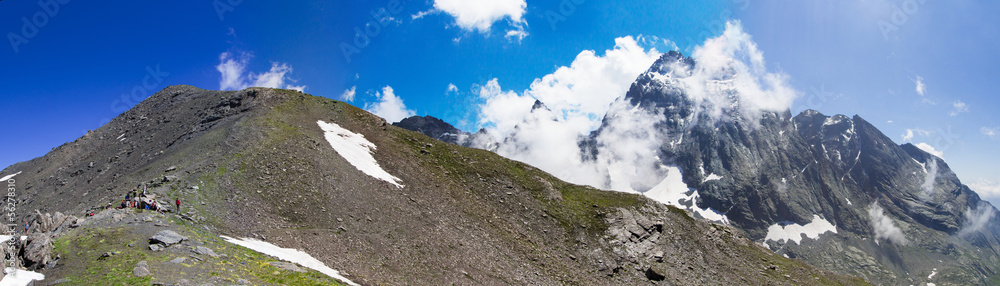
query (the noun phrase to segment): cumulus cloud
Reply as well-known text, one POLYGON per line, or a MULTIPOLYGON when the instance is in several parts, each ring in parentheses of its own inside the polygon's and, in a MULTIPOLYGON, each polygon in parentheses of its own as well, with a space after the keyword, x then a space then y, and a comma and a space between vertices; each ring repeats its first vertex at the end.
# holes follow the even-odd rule
MULTIPOLYGON (((527 25, 523 18, 527 6, 525 0, 434 0, 434 10, 443 12, 453 17, 456 25, 467 31, 477 31, 484 34, 489 33, 494 23, 506 19, 512 28, 506 32, 505 38, 521 40, 528 35, 525 29, 527 25)), ((432 11, 418 13, 412 16, 413 19, 420 19, 432 11)))
POLYGON ((451 83, 449 83, 448 88, 447 86, 446 92, 458 92, 458 88, 455 84, 451 83))
POLYGON ((410 117, 415 115, 415 111, 407 109, 402 99, 394 94, 393 87, 387 86, 383 88, 381 93, 377 92, 375 94, 379 102, 366 104, 364 109, 385 119, 389 122, 392 123, 398 122, 405 118, 410 117))
POLYGON ((906 129, 904 134, 902 136, 903 142, 909 142, 917 135, 924 136, 928 136, 930 135, 930 131, 919 129, 906 129))
POLYGON ((340 96, 341 100, 349 102, 353 102, 354 99, 356 94, 356 86, 352 86, 351 88, 345 90, 340 96))
MULTIPOLYGON (((726 24, 726 29, 721 36, 709 39, 702 46, 696 47, 692 55, 696 62, 695 68, 686 72, 691 76, 670 79, 685 89, 687 95, 699 108, 696 113, 707 112, 712 119, 719 119, 726 110, 735 105, 739 112, 755 123, 761 111, 783 111, 789 109, 792 103, 797 96, 797 92, 788 84, 788 76, 779 72, 774 73, 767 71, 763 53, 757 47, 751 36, 744 32, 740 22, 732 21, 726 24)), ((683 71, 685 67, 680 63, 670 69, 676 74, 678 70, 683 71)))
POLYGON ((923 81, 923 77, 918 76, 913 80, 915 84, 915 90, 920 96, 924 96, 925 95, 926 87, 923 81))
POLYGON ((906 245, 908 241, 901 229, 897 227, 892 219, 884 214, 884 209, 876 202, 871 204, 868 212, 871 225, 872 225, 875 236, 876 243, 880 240, 885 240, 898 245, 906 245))
MULTIPOLYGON (((498 154, 534 165, 566 181, 607 189, 631 192, 641 192, 651 189, 665 178, 670 167, 661 164, 659 147, 668 139, 664 129, 655 128, 667 119, 658 111, 633 106, 624 96, 638 76, 649 69, 661 53, 654 48, 644 49, 632 36, 615 39, 615 48, 604 51, 603 56, 593 51, 581 51, 569 66, 558 67, 555 72, 534 80, 528 89, 520 93, 501 89, 498 79, 494 79, 479 88, 478 127, 482 127, 501 142, 496 150, 498 154), (592 145, 585 154, 579 147, 582 141, 592 145), (596 137, 588 137, 599 127, 603 127, 596 137)), ((676 88, 683 88, 690 99, 705 107, 705 111, 720 117, 722 110, 709 103, 732 106, 731 100, 739 102, 739 111, 749 118, 758 118, 761 111, 786 111, 797 94, 787 83, 786 75, 767 72, 762 54, 738 22, 729 22, 723 35, 709 40, 702 46, 695 48, 693 55, 696 65, 692 68, 678 68, 685 76, 674 81, 676 88)))
POLYGON ((285 63, 272 62, 271 68, 268 71, 260 73, 247 72, 246 68, 252 55, 246 53, 242 53, 235 55, 229 52, 225 52, 219 55, 220 63, 215 67, 220 73, 220 90, 238 90, 250 87, 261 87, 291 89, 301 91, 306 89, 306 85, 293 85, 296 81, 287 77, 288 74, 292 72, 292 67, 285 63))
POLYGON ((939 158, 944 159, 943 155, 943 151, 939 151, 930 145, 926 143, 920 142, 922 143, 918 143, 914 144, 914 146, 928 153, 938 157, 939 158))
POLYGON ((980 132, 984 135, 991 138, 997 138, 998 134, 1000 134, 1000 127, 989 128, 984 126, 985 127, 981 127, 980 132))
POLYGON ((505 18, 514 23, 521 23, 527 5, 525 0, 434 0, 434 8, 444 12, 454 17, 457 25, 466 30, 477 30, 481 32, 489 32, 493 23, 501 20, 505 18))
POLYGON ((1000 183, 989 179, 980 178, 968 184, 968 187, 974 191, 978 194, 983 198, 1000 198, 1000 183))
POLYGON ((957 101, 952 104, 953 106, 952 110, 950 111, 949 115, 954 117, 962 113, 969 112, 969 109, 966 103, 959 101, 957 101))
POLYGON ((975 209, 969 208, 968 207, 964 214, 966 220, 962 227, 958 233, 958 237, 965 237, 980 231, 984 229, 989 222, 996 214, 994 207, 984 202, 980 202, 975 209))

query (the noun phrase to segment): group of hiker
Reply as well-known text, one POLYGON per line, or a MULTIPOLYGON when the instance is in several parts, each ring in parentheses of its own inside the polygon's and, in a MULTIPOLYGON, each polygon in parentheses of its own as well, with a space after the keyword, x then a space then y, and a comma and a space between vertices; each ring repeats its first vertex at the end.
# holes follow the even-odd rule
MULTIPOLYGON (((162 212, 166 209, 157 202, 152 194, 147 193, 147 188, 143 183, 125 194, 124 200, 119 204, 118 209, 135 208, 146 210, 151 210, 163 213, 162 212)), ((178 211, 179 213, 181 201, 178 197, 175 201, 177 213, 178 211)), ((113 204, 108 203, 107 208, 111 208, 113 204)))

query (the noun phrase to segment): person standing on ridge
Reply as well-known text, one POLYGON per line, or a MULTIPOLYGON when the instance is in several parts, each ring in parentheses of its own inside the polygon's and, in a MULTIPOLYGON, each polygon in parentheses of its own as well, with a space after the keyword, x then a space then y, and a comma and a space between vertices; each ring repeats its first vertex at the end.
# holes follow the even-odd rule
POLYGON ((179 197, 178 197, 175 202, 176 206, 177 212, 180 213, 180 208, 181 202, 179 197))

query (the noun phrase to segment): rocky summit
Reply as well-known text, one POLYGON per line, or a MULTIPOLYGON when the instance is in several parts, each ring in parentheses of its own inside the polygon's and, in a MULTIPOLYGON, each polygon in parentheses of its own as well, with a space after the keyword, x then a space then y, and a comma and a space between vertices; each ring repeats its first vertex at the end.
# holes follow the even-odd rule
MULTIPOLYGON (((486 151, 437 141, 452 128, 431 137, 388 124, 382 119, 349 104, 288 90, 253 88, 237 91, 210 91, 188 86, 171 86, 153 95, 100 128, 35 159, 7 167, 0 174, 16 179, 18 210, 39 210, 16 216, 30 225, 24 253, 6 253, 5 257, 45 276, 35 285, 397 285, 630 285, 645 284, 668 285, 864 285, 863 279, 819 269, 766 248, 758 241, 761 233, 733 215, 734 227, 693 218, 689 212, 634 194, 611 192, 564 182, 536 168, 486 151)), ((887 202, 882 204, 889 215, 902 210, 887 202)), ((950 251, 965 251, 960 245, 950 251)))

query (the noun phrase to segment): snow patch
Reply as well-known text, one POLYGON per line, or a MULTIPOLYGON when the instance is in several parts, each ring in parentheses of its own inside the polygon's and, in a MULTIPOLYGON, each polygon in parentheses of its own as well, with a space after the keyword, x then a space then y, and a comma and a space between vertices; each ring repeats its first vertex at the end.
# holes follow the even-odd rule
POLYGON ((848 205, 853 205, 849 199, 850 198, 845 198, 846 202, 847 200, 848 205))
POLYGON ((40 273, 25 270, 21 270, 14 268, 5 268, 4 271, 6 274, 0 282, 0 286, 25 286, 29 285, 32 281, 37 280, 41 281, 45 279, 45 275, 40 273))
POLYGON ((696 190, 688 188, 683 181, 682 172, 676 167, 666 167, 668 176, 655 186, 642 194, 658 202, 690 211, 707 220, 729 224, 728 218, 723 214, 709 208, 702 209, 697 206, 697 200, 700 196, 696 190))
POLYGON ((719 180, 723 178, 722 176, 719 176, 713 173, 704 178, 703 183, 709 181, 715 180, 719 180))
POLYGON ((359 285, 340 275, 339 272, 326 266, 323 262, 316 259, 307 253, 296 249, 286 248, 282 248, 266 242, 250 238, 241 238, 239 239, 226 236, 219 236, 228 242, 245 247, 258 252, 286 261, 298 264, 311 269, 315 270, 328 276, 334 278, 350 285, 358 286, 359 285))
POLYGON ((316 122, 325 134, 325 138, 335 150, 339 154, 351 164, 361 171, 370 176, 390 183, 399 188, 405 187, 399 183, 401 180, 382 169, 372 155, 377 146, 364 138, 364 135, 352 132, 339 126, 335 123, 328 123, 321 120, 316 122))
POLYGON ((934 268, 931 273, 927 278, 929 279, 933 279, 933 277, 937 274, 937 270, 938 269, 934 268))
POLYGON ((0 177, 0 182, 5 182, 17 175, 21 173, 22 172, 17 172, 17 173, 5 176, 1 178, 0 177))
POLYGON ((772 225, 768 228, 768 232, 764 240, 767 241, 790 241, 799 244, 803 238, 803 234, 807 238, 816 239, 823 233, 828 232, 837 233, 836 227, 826 220, 817 215, 814 214, 813 219, 810 223, 804 225, 792 224, 783 225, 779 224, 772 225))

